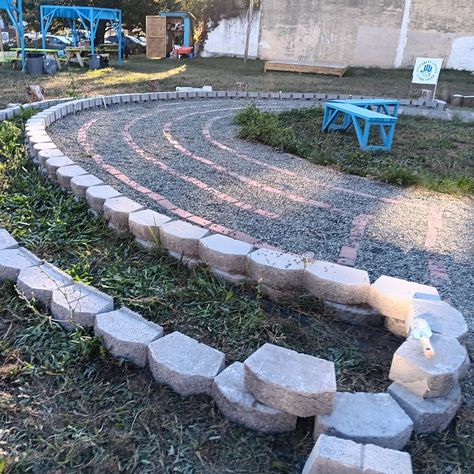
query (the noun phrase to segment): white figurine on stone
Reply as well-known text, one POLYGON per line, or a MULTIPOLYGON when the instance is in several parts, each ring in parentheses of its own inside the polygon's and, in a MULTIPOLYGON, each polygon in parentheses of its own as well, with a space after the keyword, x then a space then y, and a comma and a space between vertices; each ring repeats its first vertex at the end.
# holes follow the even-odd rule
POLYGON ((421 341, 423 349, 423 353, 425 357, 430 359, 434 357, 435 353, 430 341, 432 334, 431 328, 426 320, 422 318, 415 318, 411 326, 411 331, 410 335, 414 338, 421 341))

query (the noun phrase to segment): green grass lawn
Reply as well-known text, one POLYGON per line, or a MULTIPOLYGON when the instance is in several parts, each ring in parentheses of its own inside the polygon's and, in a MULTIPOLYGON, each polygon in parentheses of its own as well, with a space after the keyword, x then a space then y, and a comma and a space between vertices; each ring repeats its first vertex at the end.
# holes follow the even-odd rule
MULTIPOLYGON (((0 108, 10 102, 19 102, 23 103, 27 101, 25 89, 28 84, 37 83, 45 87, 47 98, 81 95, 98 95, 129 92, 149 92, 149 81, 158 81, 160 90, 174 90, 176 86, 196 86, 211 85, 216 90, 236 90, 236 81, 248 84, 248 90, 259 91, 274 91, 325 92, 377 95, 385 95, 397 97, 420 97, 420 86, 411 85, 411 70, 393 70, 353 68, 342 78, 318 75, 277 72, 263 72, 263 61, 252 60, 245 63, 239 58, 199 58, 192 60, 148 60, 142 56, 131 57, 122 67, 114 67, 93 71, 72 66, 52 76, 33 77, 12 69, 7 65, 0 66, 0 108)), ((446 70, 441 73, 438 90, 470 95, 474 89, 474 76, 466 72, 446 70)))
POLYGON ((372 177, 384 182, 407 186, 413 185, 436 191, 464 195, 474 194, 474 123, 467 123, 457 120, 447 121, 407 116, 400 116, 396 128, 392 150, 388 152, 379 151, 365 152, 361 151, 354 131, 325 133, 321 131, 323 112, 320 107, 287 111, 279 113, 261 111, 254 107, 249 107, 238 114, 234 120, 241 126, 240 137, 269 145, 303 157, 316 164, 330 166, 350 174, 372 177))
MULTIPOLYGON (((207 396, 181 398, 166 387, 155 385, 148 372, 111 358, 90 331, 80 329, 70 334, 53 322, 41 306, 29 304, 20 297, 11 283, 1 283, 0 291, 0 473, 7 466, 7 472, 96 472, 225 473, 299 473, 312 447, 311 420, 301 421, 296 432, 278 436, 262 435, 225 421, 207 396)), ((382 330, 359 328, 335 322, 316 301, 292 301, 285 305, 274 305, 250 289, 236 289, 215 279, 204 269, 189 270, 163 254, 142 252, 129 237, 119 238, 107 228, 105 221, 90 216, 84 203, 61 191, 40 174, 27 158, 22 141, 21 121, 0 123, 0 221, 22 244, 39 256, 65 270, 77 280, 92 284, 115 297, 117 307, 123 304, 164 326, 166 332, 178 330, 226 352, 228 363, 245 358, 264 342, 270 342, 335 361, 338 386, 341 391, 383 391, 389 384, 387 377, 393 352, 402 341, 382 330)), ((414 435, 408 447, 417 473, 466 472, 474 461, 472 436, 473 406, 465 403, 448 430, 440 434, 414 435)), ((472 385, 467 387, 467 399, 472 400, 472 385)))

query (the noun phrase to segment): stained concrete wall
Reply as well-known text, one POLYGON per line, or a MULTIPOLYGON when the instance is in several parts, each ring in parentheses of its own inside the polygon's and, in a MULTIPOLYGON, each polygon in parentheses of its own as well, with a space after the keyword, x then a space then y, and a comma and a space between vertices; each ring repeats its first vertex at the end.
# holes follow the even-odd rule
MULTIPOLYGON (((204 44, 204 48, 202 54, 203 57, 217 56, 236 56, 240 57, 244 56, 247 28, 248 22, 246 14, 243 12, 241 16, 234 18, 226 18, 222 19, 215 29, 210 32, 204 44)), ((255 10, 251 30, 249 49, 249 58, 256 58, 258 54, 258 50, 260 29, 260 10, 255 10)))
POLYGON ((320 61, 336 63, 346 63, 353 66, 406 67, 413 66, 416 56, 443 57, 445 66, 461 69, 474 70, 474 0, 267 0, 263 0, 259 52, 259 58, 270 60, 294 60, 307 62, 320 61))

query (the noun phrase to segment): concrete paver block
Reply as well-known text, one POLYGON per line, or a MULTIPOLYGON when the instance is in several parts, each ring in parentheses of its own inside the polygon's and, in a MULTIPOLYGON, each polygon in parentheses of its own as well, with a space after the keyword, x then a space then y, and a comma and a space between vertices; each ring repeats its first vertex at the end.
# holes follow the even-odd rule
POLYGON ((211 273, 217 278, 227 282, 233 285, 241 285, 248 281, 248 279, 245 275, 233 274, 226 272, 216 268, 211 268, 211 273))
POLYGON ((424 357, 421 342, 410 337, 400 346, 394 354, 389 375, 390 380, 397 382, 413 393, 421 397, 441 397, 447 395, 457 383, 464 373, 467 356, 466 350, 455 338, 434 334, 431 338, 431 343, 435 351, 435 356, 431 359, 424 357))
POLYGON ((65 156, 63 152, 58 149, 51 149, 49 150, 42 150, 38 152, 38 156, 37 158, 40 165, 40 166, 45 167, 45 165, 46 161, 50 158, 56 157, 65 156))
POLYGON ((142 205, 125 196, 121 196, 108 199, 104 202, 103 209, 105 218, 109 221, 109 227, 115 230, 122 232, 128 231, 129 215, 134 212, 140 211, 144 209, 142 205))
POLYGON ((0 251, 0 280, 7 280, 16 281, 21 270, 29 267, 41 265, 42 261, 33 254, 23 247, 1 250, 0 251))
POLYGON ((302 287, 303 279, 304 264, 303 259, 299 256, 266 249, 258 249, 247 256, 247 260, 248 275, 254 280, 262 283, 270 287, 284 289, 292 289, 302 287))
POLYGON ((17 289, 29 300, 35 299, 49 306, 51 301, 53 291, 58 290, 68 285, 72 284, 73 280, 71 277, 56 267, 48 263, 44 263, 43 265, 25 268, 20 271, 17 281, 17 289))
POLYGON ((57 148, 55 144, 50 141, 51 142, 43 143, 38 143, 33 145, 31 149, 32 154, 34 159, 38 161, 38 154, 40 151, 47 150, 56 150, 57 148))
POLYGON ((129 226, 130 230, 135 237, 138 243, 144 246, 156 246, 160 238, 160 226, 172 220, 167 216, 149 209, 145 209, 129 215, 129 226))
POLYGON ((121 196, 121 193, 112 187, 108 185, 99 185, 88 188, 86 192, 86 200, 90 208, 97 213, 103 213, 103 208, 104 202, 108 199, 121 196))
POLYGON ((140 367, 145 367, 147 363, 147 349, 149 344, 155 340, 163 336, 163 328, 125 307, 120 308, 122 309, 110 312, 98 314, 95 320, 95 335, 103 337, 104 347, 114 356, 128 360, 140 367))
POLYGON ((76 163, 65 155, 61 156, 54 157, 47 159, 44 165, 45 168, 49 177, 56 179, 56 173, 58 169, 67 166, 75 165, 76 163))
POLYGON ((370 326, 377 327, 382 325, 384 318, 377 310, 365 305, 347 305, 324 300, 324 306, 327 311, 334 315, 335 319, 341 321, 355 325, 362 326, 370 326))
POLYGON ((225 355, 221 352, 197 341, 179 332, 174 332, 153 342, 148 347, 148 362, 153 376, 156 381, 171 386, 173 390, 183 396, 198 394, 205 394, 210 395, 214 378, 223 370, 225 362, 225 355))
POLYGON ((19 246, 18 242, 14 239, 8 231, 2 228, 0 228, 0 250, 13 249, 18 248, 19 246))
POLYGON ((402 449, 410 439, 413 427, 413 422, 409 417, 389 394, 383 393, 352 393, 338 392, 335 399, 334 408, 331 414, 319 416, 315 419, 314 435, 315 439, 323 433, 351 440, 360 443, 368 443, 392 449, 402 449))
POLYGON ((405 321, 398 319, 387 317, 385 318, 384 319, 384 326, 388 331, 397 336, 406 338, 408 335, 408 331, 407 333, 405 321))
POLYGON ((462 403, 462 393, 459 385, 457 383, 450 392, 445 397, 429 398, 423 398, 416 395, 411 392, 398 383, 393 383, 388 388, 388 392, 398 403, 410 417, 414 424, 414 431, 418 433, 427 433, 443 431, 450 423, 456 414, 462 403))
POLYGON ((362 445, 352 441, 322 434, 317 440, 305 465, 302 474, 361 474, 362 470, 361 459, 361 455, 362 445))
POLYGON ((181 220, 177 220, 163 224, 160 229, 161 246, 169 251, 181 255, 185 255, 191 257, 199 257, 199 240, 208 234, 208 230, 181 220))
POLYGON ((215 268, 227 273, 244 275, 246 267, 246 256, 252 251, 253 246, 247 243, 219 234, 215 234, 204 238, 199 241, 199 254, 202 261, 211 268, 215 268))
POLYGON ((405 452, 384 448, 371 444, 366 444, 362 450, 362 460, 363 474, 412 474, 412 464, 410 454, 405 452))
POLYGON ((318 298, 344 304, 363 304, 367 302, 370 285, 369 275, 366 271, 337 264, 323 261, 317 261, 307 266, 304 271, 304 286, 309 292, 318 298))
POLYGON ((73 329, 78 325, 84 327, 90 327, 94 326, 96 314, 113 311, 113 298, 110 296, 92 287, 79 283, 74 284, 54 291, 51 300, 51 312, 55 320, 68 329, 73 329))
POLYGON ((468 331, 468 326, 462 313, 444 301, 433 301, 422 299, 414 298, 411 303, 407 317, 405 322, 407 331, 409 333, 413 319, 420 317, 426 320, 430 326, 432 332, 456 338, 461 342, 465 341, 468 331))
POLYGON ((70 189, 70 183, 71 179, 77 176, 88 174, 88 172, 81 167, 77 165, 68 165, 70 166, 65 166, 57 169, 56 174, 56 178, 59 184, 66 189, 70 189))
POLYGON ((336 392, 336 381, 334 364, 332 362, 267 343, 261 347, 245 360, 245 381, 248 389, 258 401, 272 407, 300 417, 307 417, 331 412, 336 392))
POLYGON ((257 431, 271 433, 280 433, 294 430, 296 426, 297 417, 279 410, 272 408, 258 402, 252 394, 246 389, 245 380, 244 365, 239 362, 234 362, 233 364, 222 371, 214 380, 212 388, 212 396, 220 410, 227 419, 257 431))
POLYGON ((381 312, 385 316, 405 321, 412 299, 416 293, 422 293, 440 299, 436 288, 384 275, 377 279, 370 287, 368 301, 369 305, 381 312))
POLYGON ((90 174, 85 174, 87 175, 82 175, 72 178, 70 184, 72 193, 78 197, 85 198, 86 191, 89 187, 94 186, 103 185, 104 183, 103 181, 95 176, 90 174))

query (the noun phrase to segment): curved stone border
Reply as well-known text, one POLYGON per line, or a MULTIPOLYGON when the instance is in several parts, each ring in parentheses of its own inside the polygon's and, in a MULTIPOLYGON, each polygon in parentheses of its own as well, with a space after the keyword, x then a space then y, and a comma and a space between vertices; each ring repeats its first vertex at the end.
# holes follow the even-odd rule
MULTIPOLYGON (((33 160, 48 170, 50 177, 66 189, 72 189, 77 197, 87 198, 90 189, 96 196, 86 201, 97 212, 104 212, 110 226, 118 232, 131 231, 139 243, 148 248, 159 246, 189 265, 207 263, 215 274, 233 282, 249 281, 259 285, 271 298, 308 293, 328 301, 328 306, 338 305, 338 313, 356 314, 357 324, 361 323, 361 304, 369 305, 384 317, 386 327, 399 335, 407 335, 407 322, 428 314, 435 333, 434 341, 443 349, 436 360, 423 359, 420 343, 411 337, 395 352, 389 377, 394 381, 387 394, 359 394, 349 402, 335 387, 314 385, 314 376, 308 373, 307 365, 323 366, 321 378, 332 377, 333 365, 326 361, 268 344, 259 349, 244 362, 245 373, 242 381, 242 370, 233 370, 224 380, 217 377, 224 368, 224 354, 180 333, 163 336, 162 328, 123 308, 113 313, 113 302, 110 297, 90 287, 54 277, 60 270, 44 272, 48 279, 41 287, 43 301, 48 301, 45 288, 51 292, 51 311, 66 328, 76 325, 94 326, 113 355, 126 358, 142 366, 148 363, 156 380, 169 385, 182 394, 202 393, 213 394, 227 417, 252 428, 278 432, 294 425, 289 416, 316 416, 317 434, 328 432, 347 439, 371 440, 385 447, 401 449, 409 439, 413 424, 422 432, 442 430, 452 420, 459 405, 459 379, 465 375, 469 362, 466 350, 459 342, 467 331, 462 315, 448 305, 450 312, 457 315, 456 328, 452 328, 445 318, 445 306, 435 288, 383 275, 371 285, 366 271, 327 262, 312 262, 300 256, 271 249, 254 249, 252 245, 217 234, 209 235, 208 229, 180 220, 172 220, 124 197, 64 156, 47 135, 46 128, 60 118, 81 110, 118 103, 205 97, 252 97, 252 93, 224 92, 124 94, 61 103, 36 115, 26 123, 26 141, 33 160), (407 414, 400 429, 385 438, 377 420, 395 415, 393 411, 407 414), (362 425, 353 415, 364 411, 368 417, 362 425), (282 372, 280 358, 292 365, 289 373, 282 372), (63 166, 55 167, 59 157, 64 157, 63 166), (179 353, 178 347, 186 347, 185 353, 179 353), (386 397, 388 402, 380 403, 380 396, 386 397), (148 358, 144 358, 143 347, 147 348, 148 358), (326 407, 321 410, 321 395, 326 407), (279 397, 270 396, 276 389, 279 397), (424 314, 424 303, 430 306, 424 314), (80 180, 76 187, 71 183, 80 180)), ((0 270, 4 277, 20 281, 28 294, 36 297, 37 287, 28 286, 28 279, 22 277, 22 271, 41 264, 38 259, 24 257, 25 250, 12 247, 12 238, 3 231, 0 235, 0 270), (3 240, 9 247, 1 247, 3 240)), ((257 93, 258 98, 324 99, 312 94, 293 94, 257 93)))
MULTIPOLYGON (((206 98, 217 97, 221 98, 225 97, 252 98, 267 98, 287 100, 290 99, 315 99, 320 101, 355 98, 353 99, 377 98, 374 96, 369 96, 338 94, 310 93, 270 93, 248 92, 216 91, 204 92, 166 92, 163 94, 180 94, 180 96, 174 98, 189 98, 193 97, 206 98)), ((62 98, 58 99, 49 99, 45 101, 16 105, 0 110, 0 122, 4 120, 8 120, 19 114, 26 109, 44 110, 60 103, 72 101, 70 98, 62 98)), ((435 108, 443 110, 448 106, 446 102, 435 99, 423 99, 399 99, 402 106, 423 107, 435 108)), ((155 97, 147 100, 157 100, 155 97)))
POLYGON ((4 120, 8 120, 22 113, 23 110, 27 110, 31 109, 36 110, 43 110, 51 107, 58 104, 71 101, 71 98, 61 98, 57 99, 52 99, 36 102, 18 105, 14 105, 1 110, 0 111, 0 122, 4 120))

